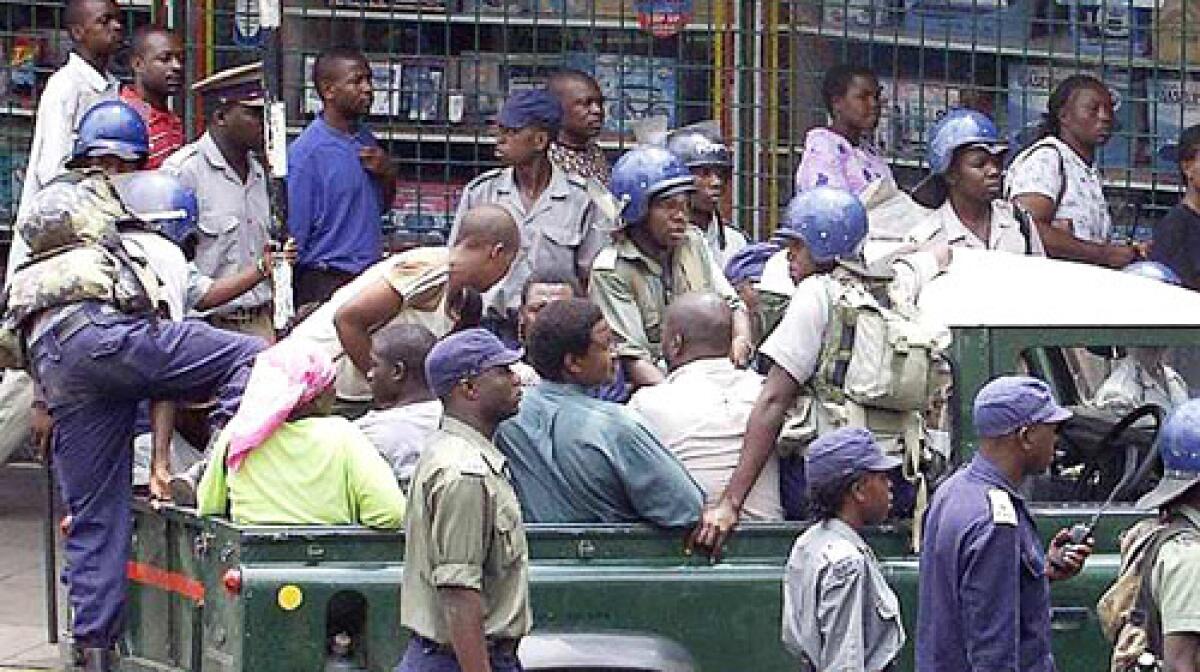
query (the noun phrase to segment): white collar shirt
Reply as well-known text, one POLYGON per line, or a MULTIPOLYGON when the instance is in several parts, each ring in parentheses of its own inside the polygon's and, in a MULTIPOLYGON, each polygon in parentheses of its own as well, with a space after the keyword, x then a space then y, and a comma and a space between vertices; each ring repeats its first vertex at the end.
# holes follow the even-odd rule
MULTIPOLYGON (((672 372, 662 384, 643 388, 633 395, 628 406, 640 414, 665 447, 672 452, 702 489, 709 503, 713 503, 725 489, 740 457, 746 428, 750 413, 762 387, 764 377, 751 371, 737 369, 728 358, 712 358, 693 361, 672 372)), ((773 453, 744 502, 742 515, 751 520, 782 520, 783 514, 779 492, 779 466, 777 458, 773 453)))
MULTIPOLYGON (((33 138, 30 146, 18 210, 17 220, 25 217, 35 195, 50 182, 65 171, 65 165, 72 152, 78 123, 83 114, 99 101, 118 99, 120 81, 109 72, 101 73, 76 53, 71 53, 66 63, 49 77, 39 99, 33 138)), ((5 282, 9 281, 16 266, 28 258, 28 247, 20 236, 14 233, 7 268, 5 282)))

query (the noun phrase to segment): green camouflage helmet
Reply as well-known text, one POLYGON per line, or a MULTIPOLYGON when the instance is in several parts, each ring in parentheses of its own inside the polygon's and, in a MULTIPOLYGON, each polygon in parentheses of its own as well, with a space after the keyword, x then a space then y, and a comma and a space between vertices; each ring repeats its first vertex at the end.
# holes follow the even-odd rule
POLYGON ((17 231, 29 245, 32 258, 43 257, 73 246, 94 243, 112 243, 118 240, 117 222, 129 216, 111 183, 103 173, 90 172, 77 179, 60 179, 48 185, 35 196, 28 215, 17 223, 17 231))

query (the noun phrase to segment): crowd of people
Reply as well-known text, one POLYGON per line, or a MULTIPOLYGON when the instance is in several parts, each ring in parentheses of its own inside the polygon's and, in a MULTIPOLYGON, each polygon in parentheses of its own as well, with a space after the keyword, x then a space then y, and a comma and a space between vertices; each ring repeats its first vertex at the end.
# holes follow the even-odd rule
MULTIPOLYGON (((1112 129, 1112 96, 1101 81, 1082 75, 1068 78, 1051 97, 1043 137, 1017 152, 1009 180, 1002 180, 1007 146, 994 122, 977 110, 952 110, 930 131, 929 177, 912 198, 897 191, 887 163, 869 142, 880 117, 880 83, 870 70, 837 65, 821 88, 831 123, 810 131, 783 222, 769 241, 752 243, 727 215, 733 156, 717 124, 697 123, 625 152, 611 167, 596 142, 605 114, 601 89, 587 73, 560 70, 543 89, 513 92, 495 117, 497 167, 466 186, 446 246, 385 252, 380 224, 395 194, 396 165, 365 124, 374 93, 367 59, 354 49, 330 48, 312 66, 322 110, 288 149, 286 244, 276 240, 264 158, 262 65, 226 69, 192 86, 205 110, 205 131, 192 143, 168 103, 182 85, 183 49, 169 29, 146 26, 133 35, 133 84, 122 87, 108 69, 124 29, 112 0, 69 0, 64 18, 77 47, 43 95, 9 261, 0 349, 5 437, 29 433, 50 449, 69 515, 64 540, 79 669, 113 670, 112 648, 120 632, 133 490, 247 524, 355 524, 406 531, 401 624, 414 634, 398 670, 519 669, 515 645, 532 627, 524 524, 634 522, 691 530, 690 545, 717 555, 738 521, 816 518, 791 551, 784 588, 783 641, 810 669, 887 670, 905 640, 898 604, 860 530, 894 516, 913 517, 922 548, 918 664, 921 670, 1002 669, 1051 670, 1048 582, 1077 574, 1091 546, 1060 532, 1045 551, 1018 485, 1050 463, 1058 427, 1069 416, 1039 380, 997 378, 976 397, 974 422, 983 445, 972 461, 934 490, 951 457, 929 412, 931 391, 945 388, 949 330, 920 320, 920 292, 951 263, 953 247, 1080 260, 1197 288, 1188 230, 1200 214, 1199 131, 1185 131, 1176 149, 1188 192, 1161 228, 1175 242, 1151 247, 1109 241, 1112 224, 1093 159, 1112 129), (276 323, 273 268, 293 263, 296 320, 276 323)), ((1166 429, 1179 462, 1150 506, 1184 503, 1183 518, 1196 521, 1194 411, 1183 382, 1154 347, 1130 350, 1096 404, 1128 410, 1150 400, 1176 412, 1166 429)), ((1200 616, 1182 581, 1200 569, 1180 538, 1162 551, 1165 637, 1160 653, 1195 662, 1200 616)))

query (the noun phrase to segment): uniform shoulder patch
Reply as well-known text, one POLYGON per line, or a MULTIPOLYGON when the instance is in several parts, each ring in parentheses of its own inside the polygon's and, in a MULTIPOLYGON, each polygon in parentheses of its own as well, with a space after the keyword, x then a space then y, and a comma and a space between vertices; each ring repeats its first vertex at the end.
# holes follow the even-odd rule
POLYGON ((615 271, 618 257, 617 248, 611 245, 602 249, 593 260, 592 266, 593 270, 608 271, 615 271))
POLYGON ((828 569, 827 577, 834 584, 841 583, 852 579, 862 572, 862 555, 859 551, 849 540, 840 539, 827 544, 823 550, 822 555, 828 569))
POLYGON ((1016 509, 1009 494, 1004 490, 997 488, 993 488, 988 491, 988 495, 991 511, 993 523, 997 524, 1014 526, 1018 525, 1016 509))
POLYGON ((586 179, 581 176, 571 172, 566 172, 566 181, 570 184, 581 189, 586 189, 587 187, 586 179))
POLYGON ((501 174, 503 168, 493 168, 482 173, 468 183, 465 190, 469 190, 478 185, 496 178, 501 174))
POLYGON ((479 477, 485 477, 489 471, 488 466, 481 455, 475 454, 465 457, 456 464, 459 474, 479 477))

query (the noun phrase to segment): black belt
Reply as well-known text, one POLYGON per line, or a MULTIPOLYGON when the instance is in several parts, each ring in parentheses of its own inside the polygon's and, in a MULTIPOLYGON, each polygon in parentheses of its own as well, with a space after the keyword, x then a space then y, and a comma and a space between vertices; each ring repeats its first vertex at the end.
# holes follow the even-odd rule
MULTIPOLYGON (((518 638, 486 638, 486 644, 489 652, 494 651, 516 656, 519 640, 518 638)), ((452 644, 443 644, 432 639, 413 633, 413 637, 416 642, 428 651, 451 655, 455 655, 452 644)))
POLYGON ((83 329, 93 323, 91 317, 81 305, 65 309, 70 311, 66 316, 40 334, 30 344, 30 348, 34 347, 47 335, 53 333, 60 344, 64 343, 70 338, 83 329))
POLYGON ((210 315, 210 320, 221 321, 235 323, 244 323, 251 322, 269 313, 271 305, 265 304, 260 306, 249 308, 237 308, 224 313, 210 315))

